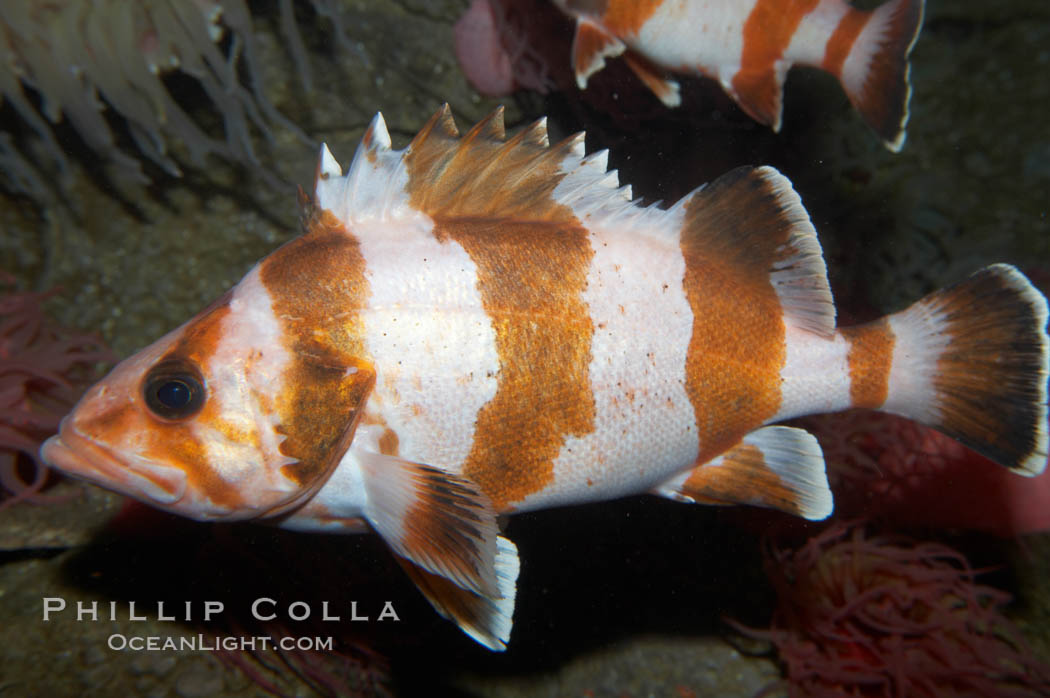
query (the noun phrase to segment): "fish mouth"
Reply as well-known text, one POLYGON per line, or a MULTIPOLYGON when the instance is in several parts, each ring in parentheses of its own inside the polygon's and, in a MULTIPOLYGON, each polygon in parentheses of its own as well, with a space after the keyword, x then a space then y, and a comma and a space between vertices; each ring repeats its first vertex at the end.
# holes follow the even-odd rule
POLYGON ((49 438, 40 449, 40 457, 46 464, 72 476, 121 494, 134 497, 153 505, 170 506, 182 499, 186 491, 186 474, 176 468, 146 461, 135 457, 136 463, 132 464, 118 457, 104 446, 79 433, 64 419, 58 434, 49 438))

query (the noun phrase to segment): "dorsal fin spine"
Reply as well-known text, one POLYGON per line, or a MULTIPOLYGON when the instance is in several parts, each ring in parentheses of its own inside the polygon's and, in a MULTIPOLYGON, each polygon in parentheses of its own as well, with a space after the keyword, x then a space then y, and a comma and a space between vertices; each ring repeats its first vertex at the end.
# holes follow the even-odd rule
POLYGON ((431 138, 434 132, 437 131, 447 139, 453 139, 458 138, 459 133, 457 129, 448 104, 444 103, 440 109, 430 118, 409 144, 408 149, 409 151, 431 138))
POLYGON ((502 141, 505 139, 504 114, 504 108, 499 106, 470 129, 461 139, 460 147, 468 146, 473 140, 502 141))

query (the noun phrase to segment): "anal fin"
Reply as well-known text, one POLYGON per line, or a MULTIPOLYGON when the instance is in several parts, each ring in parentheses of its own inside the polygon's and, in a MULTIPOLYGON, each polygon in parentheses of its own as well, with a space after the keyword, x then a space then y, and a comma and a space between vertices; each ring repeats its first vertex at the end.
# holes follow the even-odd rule
POLYGON ((816 438, 804 430, 782 426, 771 426, 758 429, 745 436, 739 443, 717 457, 676 476, 657 488, 654 493, 679 501, 721 505, 745 504, 775 509, 813 520, 823 519, 830 515, 833 508, 832 495, 827 482, 822 452, 816 438))

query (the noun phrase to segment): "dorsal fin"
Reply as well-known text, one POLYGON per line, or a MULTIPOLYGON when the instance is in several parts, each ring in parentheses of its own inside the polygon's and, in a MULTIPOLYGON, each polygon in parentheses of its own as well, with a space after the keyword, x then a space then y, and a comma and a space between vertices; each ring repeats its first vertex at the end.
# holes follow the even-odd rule
POLYGON ((414 207, 435 219, 482 218, 525 220, 571 220, 571 212, 556 204, 551 193, 563 175, 563 161, 577 153, 582 156, 582 137, 573 137, 553 147, 547 145, 545 122, 539 122, 525 129, 525 137, 504 141, 501 108, 483 120, 459 140, 436 138, 432 132, 421 132, 405 152, 404 159, 410 175, 409 195, 414 207))
MULTIPOLYGON (((343 224, 374 220, 403 220, 419 214, 409 208, 406 190, 408 178, 403 162, 403 151, 391 150, 391 140, 382 115, 377 113, 365 133, 349 168, 344 174, 327 146, 323 145, 318 169, 314 201, 318 209, 330 211, 343 224)), ((438 111, 425 128, 433 129, 445 111, 438 111)))
POLYGON ((448 104, 444 103, 415 136, 409 146, 411 148, 435 137, 451 140, 459 137, 459 132, 456 126, 448 104))
POLYGON ((682 242, 687 254, 696 255, 701 263, 715 265, 727 270, 734 282, 746 289, 756 284, 774 288, 784 311, 785 321, 794 326, 827 337, 835 331, 835 310, 820 245, 810 219, 789 180, 772 167, 742 167, 725 174, 713 182, 696 190, 672 207, 671 211, 683 213, 682 242))
POLYGON ((652 207, 644 208, 632 201, 630 186, 620 187, 616 172, 607 170, 607 151, 585 155, 583 133, 576 134, 553 146, 549 145, 545 119, 538 120, 505 141, 503 110, 499 108, 460 137, 446 104, 427 123, 404 150, 393 150, 381 114, 374 119, 345 175, 325 146, 322 150, 318 174, 316 202, 319 208, 329 210, 345 224, 378 220, 407 220, 416 217, 444 220, 468 218, 523 221, 572 222, 585 219, 589 225, 609 220, 626 225, 665 213, 652 207))

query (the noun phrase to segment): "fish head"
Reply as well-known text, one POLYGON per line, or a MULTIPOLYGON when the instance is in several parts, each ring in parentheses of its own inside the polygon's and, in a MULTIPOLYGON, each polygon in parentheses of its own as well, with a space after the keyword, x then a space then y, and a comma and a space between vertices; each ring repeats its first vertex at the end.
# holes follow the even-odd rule
POLYGON ((174 513, 200 520, 232 520, 265 518, 284 513, 310 498, 322 486, 344 455, 375 378, 367 362, 351 361, 321 346, 305 347, 290 341, 254 271, 232 290, 188 322, 116 366, 105 378, 88 390, 41 450, 42 460, 60 471, 174 513))

